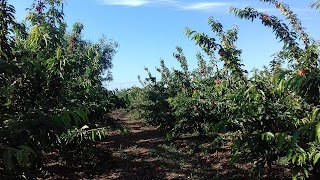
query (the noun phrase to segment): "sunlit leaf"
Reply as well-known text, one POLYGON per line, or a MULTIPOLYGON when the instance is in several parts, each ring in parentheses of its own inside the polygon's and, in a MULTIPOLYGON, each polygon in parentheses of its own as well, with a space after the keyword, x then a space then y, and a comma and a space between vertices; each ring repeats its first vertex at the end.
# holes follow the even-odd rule
POLYGON ((313 163, 314 164, 316 164, 318 161, 320 157, 320 153, 318 153, 314 156, 313 163))

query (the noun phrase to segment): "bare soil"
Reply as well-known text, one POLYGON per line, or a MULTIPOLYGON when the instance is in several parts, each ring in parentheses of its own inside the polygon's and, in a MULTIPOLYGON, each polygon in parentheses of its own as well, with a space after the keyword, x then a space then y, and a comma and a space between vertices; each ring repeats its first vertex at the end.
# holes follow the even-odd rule
MULTIPOLYGON (((97 163, 91 168, 87 168, 91 166, 81 166, 71 167, 62 164, 58 155, 54 155, 47 157, 47 169, 48 175, 44 178, 37 179, 92 179, 129 180, 186 179, 250 179, 250 169, 253 165, 249 163, 233 164, 229 163, 231 156, 230 145, 226 144, 213 152, 207 152, 195 150, 194 142, 199 140, 192 137, 187 137, 169 141, 165 140, 165 136, 157 127, 147 126, 143 120, 134 118, 132 115, 128 114, 123 110, 118 110, 109 114, 114 118, 119 120, 121 124, 129 129, 128 133, 122 133, 117 130, 111 131, 109 135, 101 142, 97 143, 95 146, 97 150, 97 163)), ((266 168, 262 175, 262 179, 290 179, 288 170, 283 167, 275 167, 271 169, 266 168)))

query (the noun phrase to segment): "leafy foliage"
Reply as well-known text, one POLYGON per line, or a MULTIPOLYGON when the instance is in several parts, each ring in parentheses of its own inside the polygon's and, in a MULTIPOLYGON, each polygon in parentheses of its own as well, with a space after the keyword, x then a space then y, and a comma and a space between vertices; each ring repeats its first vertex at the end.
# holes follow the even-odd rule
POLYGON ((318 0, 317 0, 309 5, 311 6, 311 7, 316 9, 320 11, 320 1, 318 0))
MULTIPOLYGON (((0 133, 1 139, 0 144, 1 162, 0 166, 5 169, 4 175, 13 169, 18 170, 18 166, 28 167, 35 166, 39 169, 37 159, 44 153, 56 148, 66 151, 76 150, 81 151, 92 146, 92 142, 103 137, 107 134, 107 129, 100 126, 106 118, 106 113, 115 108, 116 100, 114 94, 103 87, 103 81, 112 80, 111 70, 112 66, 112 59, 118 46, 117 42, 103 38, 97 43, 93 43, 84 39, 81 33, 84 27, 81 23, 75 23, 72 32, 67 34, 63 11, 63 2, 59 0, 45 0, 35 1, 31 6, 25 23, 17 23, 14 17, 15 12, 14 7, 8 4, 7 0, 0 0, 0 14, 1 18, 0 23, 1 27, 0 34, 1 43, 0 60, 0 133)), ((21 171, 16 174, 24 174, 28 169, 23 167, 21 171)))
MULTIPOLYGON (((233 157, 230 162, 243 161, 252 162, 255 166, 251 176, 258 177, 266 164, 270 169, 280 159, 285 158, 292 171, 293 179, 310 177, 310 173, 316 176, 319 171, 319 134, 320 130, 319 115, 319 43, 309 37, 301 22, 287 4, 274 0, 260 0, 275 6, 286 18, 282 19, 276 16, 263 13, 251 7, 246 7, 242 10, 231 6, 230 11, 240 18, 253 21, 259 18, 263 26, 271 28, 275 35, 283 44, 283 48, 276 54, 270 64, 270 68, 266 67, 261 70, 253 70, 249 73, 244 69, 241 60, 241 50, 236 47, 238 30, 237 26, 225 31, 222 24, 210 17, 208 23, 215 37, 186 28, 185 32, 188 37, 201 47, 205 55, 197 54, 198 67, 194 71, 189 70, 186 59, 181 48, 178 47, 174 56, 180 64, 182 68, 169 70, 162 59, 158 71, 161 75, 161 80, 155 82, 147 68, 149 77, 145 81, 141 81, 144 87, 127 90, 127 100, 129 105, 139 113, 140 117, 146 118, 152 124, 166 127, 169 137, 173 138, 188 134, 200 136, 208 142, 216 143, 220 139, 218 143, 227 142, 232 143, 232 151, 233 157), (209 57, 209 62, 203 59, 209 57), (222 63, 222 68, 217 67, 222 63), (287 68, 283 68, 286 63, 287 68)), ((317 7, 316 1, 311 7, 317 7)))

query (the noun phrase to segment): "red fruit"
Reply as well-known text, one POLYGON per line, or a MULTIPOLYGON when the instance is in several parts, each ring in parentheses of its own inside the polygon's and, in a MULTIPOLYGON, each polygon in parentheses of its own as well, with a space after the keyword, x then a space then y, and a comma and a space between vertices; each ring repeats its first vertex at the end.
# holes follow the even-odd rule
POLYGON ((36 7, 36 11, 40 13, 42 13, 42 12, 45 7, 43 2, 39 1, 38 2, 38 3, 36 7))
POLYGON ((72 41, 69 45, 69 48, 72 49, 73 49, 74 45, 74 43, 72 41))
POLYGON ((218 53, 220 56, 224 56, 225 54, 223 49, 220 49, 218 53))
POLYGON ((261 16, 260 19, 265 22, 266 21, 270 20, 269 19, 269 16, 266 14, 265 14, 261 16))
POLYGON ((309 70, 307 69, 303 69, 305 70, 298 70, 298 74, 299 76, 303 76, 308 73, 309 73, 309 70))

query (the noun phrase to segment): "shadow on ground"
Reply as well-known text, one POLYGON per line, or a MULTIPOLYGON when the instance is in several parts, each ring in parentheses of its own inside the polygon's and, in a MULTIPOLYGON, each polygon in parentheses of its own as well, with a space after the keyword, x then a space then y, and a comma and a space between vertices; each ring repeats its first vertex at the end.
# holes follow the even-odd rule
MULTIPOLYGON (((156 127, 150 126, 146 126, 143 120, 136 119, 123 111, 119 110, 111 114, 113 121, 120 124, 130 131, 125 133, 118 130, 112 130, 108 136, 101 142, 95 144, 96 154, 94 166, 90 166, 90 161, 88 165, 76 166, 67 166, 62 164, 58 154, 54 154, 47 159, 48 163, 47 170, 49 174, 43 179, 99 179, 122 180, 146 180, 169 179, 253 179, 249 177, 251 164, 233 164, 229 163, 231 156, 230 147, 226 146, 221 147, 212 152, 203 152, 196 148, 202 140, 194 137, 187 137, 178 139, 171 141, 167 141, 163 138, 166 135, 160 131, 156 127), (118 122, 113 120, 118 118, 118 122)), ((291 179, 283 173, 286 169, 276 168, 271 172, 265 172, 261 179, 291 179)))
MULTIPOLYGON (((124 115, 124 112, 118 111, 112 116, 120 119, 123 125, 129 128, 131 133, 127 135, 122 135, 117 132, 112 132, 107 138, 103 145, 112 151, 117 165, 108 175, 101 177, 103 179, 176 179, 249 179, 250 169, 253 164, 233 164, 229 163, 231 156, 230 147, 220 147, 216 152, 204 153, 194 149, 193 144, 199 145, 199 139, 192 137, 177 139, 170 142, 163 139, 165 135, 152 126, 145 126, 144 121, 135 119, 132 116, 124 115)), ((282 173, 286 169, 275 168, 272 173, 266 172, 262 179, 290 179, 282 173)))

